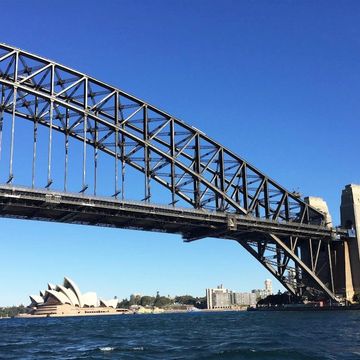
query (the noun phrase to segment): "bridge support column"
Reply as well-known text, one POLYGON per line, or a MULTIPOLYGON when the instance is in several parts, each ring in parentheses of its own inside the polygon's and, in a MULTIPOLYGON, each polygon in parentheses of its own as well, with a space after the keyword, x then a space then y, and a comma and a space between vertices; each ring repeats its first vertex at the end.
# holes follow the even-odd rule
POLYGON ((332 227, 332 218, 329 212, 327 204, 323 199, 319 197, 315 197, 311 196, 312 197, 305 197, 304 199, 306 203, 315 208, 321 212, 325 215, 325 223, 324 225, 328 227, 332 227))
POLYGON ((352 301, 354 293, 360 293, 360 185, 351 184, 346 186, 342 192, 340 212, 341 214, 341 223, 342 227, 355 230, 355 236, 349 237, 347 241, 339 245, 338 253, 336 257, 338 258, 336 270, 338 283, 343 290, 344 295, 348 301, 352 301))
MULTIPOLYGON (((331 245, 329 247, 326 242, 318 241, 310 239, 310 245, 304 244, 301 248, 301 255, 303 261, 308 264, 313 264, 313 270, 321 280, 334 293, 336 288, 334 278, 334 258, 333 260, 331 245)), ((324 215, 324 225, 329 228, 333 227, 332 220, 326 201, 319 197, 305 197, 304 201, 319 211, 324 215)))

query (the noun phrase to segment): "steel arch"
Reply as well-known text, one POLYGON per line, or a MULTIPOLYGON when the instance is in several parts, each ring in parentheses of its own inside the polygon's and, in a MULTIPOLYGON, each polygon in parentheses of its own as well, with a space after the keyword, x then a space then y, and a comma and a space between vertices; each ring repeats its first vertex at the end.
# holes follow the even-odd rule
MULTIPOLYGON (((259 219, 302 224, 313 224, 324 227, 325 215, 302 200, 298 194, 288 191, 246 161, 207 136, 202 132, 165 112, 125 92, 77 71, 43 58, 4 44, 0 44, 0 140, 4 113, 11 114, 12 122, 8 185, 13 183, 14 124, 17 116, 34 122, 34 144, 38 124, 49 128, 49 138, 47 178, 46 189, 52 186, 52 131, 61 132, 65 137, 65 147, 70 137, 83 142, 83 176, 81 193, 85 193, 87 189, 86 176, 86 146, 92 146, 95 151, 95 161, 98 150, 115 157, 115 179, 114 196, 124 196, 125 187, 118 188, 118 171, 122 173, 127 164, 144 174, 144 202, 151 203, 151 179, 167 189, 170 196, 167 203, 175 207, 180 198, 196 209, 207 209, 259 219)), ((243 233, 234 238, 236 232, 228 237, 236 240, 250 252, 289 289, 294 293, 300 292, 285 281, 284 272, 288 267, 289 259, 295 261, 296 278, 303 288, 309 284, 319 289, 329 297, 335 299, 334 288, 325 284, 317 275, 317 259, 310 267, 297 256, 298 247, 310 244, 311 240, 302 238, 292 246, 292 239, 288 236, 282 239, 270 233, 270 238, 248 235, 245 242, 243 233), (277 257, 275 271, 264 257, 265 249, 272 246, 277 257)), ((320 239, 315 239, 319 249, 328 246, 320 239)), ((64 192, 67 187, 65 172, 64 192)), ((332 275, 331 261, 328 266, 332 275)))
MULTIPOLYGON (((217 210, 235 212, 253 216, 274 219, 292 220, 303 223, 319 223, 324 219, 323 214, 308 205, 295 194, 288 191, 244 160, 205 135, 199 130, 139 99, 86 75, 45 59, 5 45, 0 45, 3 52, 0 57, 0 64, 6 61, 8 65, 7 70, 0 73, 2 88, 3 110, 39 123, 78 139, 116 157, 144 173, 148 182, 153 178, 171 191, 173 200, 177 194, 195 208, 211 206, 217 210), (111 137, 118 137, 118 146, 104 142, 111 137), (157 155, 156 161, 149 161, 150 153, 157 155), (133 143, 132 149, 127 149, 126 140, 133 143), (143 150, 142 159, 133 156, 143 150), (42 108, 41 113, 36 113, 36 106, 42 108), (79 117, 76 121, 70 122, 73 116, 79 117), (182 191, 192 187, 193 191, 182 191), (187 179, 181 182, 174 179, 187 179), (84 131, 79 132, 80 125, 84 131)), ((149 200, 152 194, 147 194, 149 200)))

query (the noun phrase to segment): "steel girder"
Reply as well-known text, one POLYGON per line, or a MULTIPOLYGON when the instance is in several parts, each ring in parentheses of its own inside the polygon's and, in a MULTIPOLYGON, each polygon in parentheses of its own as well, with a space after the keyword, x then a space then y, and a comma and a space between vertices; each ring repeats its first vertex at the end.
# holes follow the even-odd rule
MULTIPOLYGON (((0 153, 4 113, 11 114, 11 131, 8 185, 14 182, 13 162, 15 141, 15 122, 17 117, 29 120, 34 124, 33 138, 34 144, 32 184, 34 188, 37 138, 38 125, 48 127, 48 155, 46 188, 51 189, 53 164, 52 152, 53 148, 52 138, 55 131, 64 134, 65 160, 64 191, 67 191, 67 171, 69 138, 78 139, 83 145, 82 178, 81 194, 88 191, 86 166, 87 162, 87 146, 94 148, 94 194, 96 194, 98 152, 102 152, 114 156, 114 197, 125 198, 125 169, 129 166, 144 174, 144 202, 151 202, 151 182, 155 181, 164 187, 169 195, 167 203, 174 206, 180 202, 185 202, 195 209, 206 209, 283 222, 324 225, 324 215, 304 202, 297 194, 288 191, 250 164, 197 129, 143 101, 118 89, 79 72, 54 62, 6 45, 0 45, 0 153)), ((288 249, 285 243, 272 238, 269 243, 273 244, 295 262, 295 277, 297 281, 295 288, 299 288, 300 279, 309 278, 308 283, 315 283, 314 287, 323 290, 324 280, 319 283, 315 267, 300 263, 296 258, 300 245, 288 249)), ((250 251, 254 235, 248 235, 245 242, 243 235, 237 240, 250 251)), ((260 252, 256 252, 256 258, 268 268, 269 264, 264 262, 260 252)), ((301 240, 302 246, 309 247, 311 242, 310 238, 301 240)), ((273 272, 283 283, 281 271, 273 272)), ((322 249, 321 239, 315 238, 315 242, 322 249)), ((288 285, 289 290, 296 293, 296 289, 288 285)))
POLYGON ((299 297, 308 297, 318 299, 330 299, 335 302, 339 302, 334 285, 333 251, 331 241, 325 238, 317 239, 310 238, 305 240, 295 236, 278 236, 270 233, 265 235, 263 234, 253 234, 253 236, 246 236, 240 235, 235 239, 284 285, 283 286, 293 294, 299 297))

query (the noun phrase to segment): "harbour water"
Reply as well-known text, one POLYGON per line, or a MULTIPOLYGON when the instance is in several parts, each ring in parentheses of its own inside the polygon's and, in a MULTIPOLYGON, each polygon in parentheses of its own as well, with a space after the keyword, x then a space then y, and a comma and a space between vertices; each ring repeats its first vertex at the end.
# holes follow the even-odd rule
POLYGON ((339 312, 225 312, 209 313, 203 312, 175 314, 106 316, 63 318, 20 319, 0 319, 0 359, 187 359, 287 359, 311 360, 320 359, 360 359, 360 311, 349 311, 339 312))

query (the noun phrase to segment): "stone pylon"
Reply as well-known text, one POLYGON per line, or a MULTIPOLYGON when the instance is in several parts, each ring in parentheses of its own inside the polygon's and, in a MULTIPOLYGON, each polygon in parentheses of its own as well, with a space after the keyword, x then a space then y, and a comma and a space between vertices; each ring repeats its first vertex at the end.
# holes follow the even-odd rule
MULTIPOLYGON (((330 287, 333 281, 332 277, 334 272, 333 261, 332 258, 330 264, 329 261, 329 253, 326 251, 320 251, 317 256, 319 264, 329 264, 329 268, 326 266, 321 266, 321 271, 318 267, 318 272, 317 276, 326 284, 330 287), (329 271, 331 266, 331 272, 329 271)), ((326 201, 319 197, 309 196, 311 197, 305 197, 304 201, 319 211, 323 213, 324 217, 324 225, 330 228, 333 226, 332 222, 332 218, 329 211, 326 201)), ((302 259, 306 261, 306 263, 311 264, 311 254, 307 251, 308 247, 304 246, 301 250, 302 259)), ((335 281, 334 283, 334 289, 335 287, 335 281)))
POLYGON ((338 283, 344 289, 344 293, 347 299, 351 302, 354 293, 360 293, 360 185, 350 184, 345 186, 345 188, 342 192, 340 212, 341 216, 341 226, 349 230, 349 238, 339 246, 338 251, 339 253, 337 257, 339 259, 336 270, 338 283))

